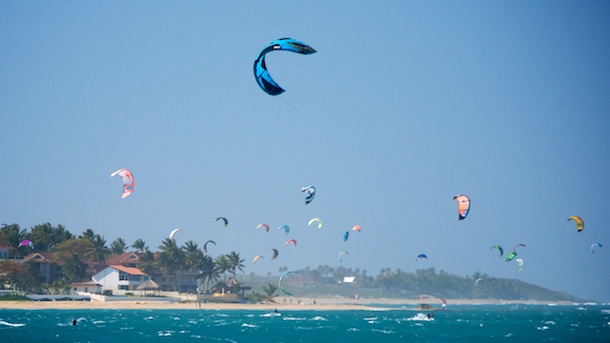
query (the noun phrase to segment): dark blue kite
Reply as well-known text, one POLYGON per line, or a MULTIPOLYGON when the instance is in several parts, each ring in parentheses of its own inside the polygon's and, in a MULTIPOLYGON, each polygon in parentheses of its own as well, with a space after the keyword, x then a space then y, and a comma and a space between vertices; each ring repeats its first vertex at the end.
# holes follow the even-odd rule
POLYGON ((286 91, 280 87, 271 77, 267 69, 265 61, 265 55, 269 52, 276 50, 284 50, 306 55, 315 53, 317 51, 310 46, 291 38, 282 38, 272 42, 261 51, 253 66, 255 77, 259 85, 264 91, 270 95, 278 95, 286 91))

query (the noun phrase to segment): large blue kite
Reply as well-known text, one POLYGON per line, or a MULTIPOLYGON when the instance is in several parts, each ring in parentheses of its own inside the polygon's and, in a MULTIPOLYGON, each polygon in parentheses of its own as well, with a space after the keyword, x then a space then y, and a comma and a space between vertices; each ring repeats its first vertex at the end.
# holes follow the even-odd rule
POLYGON ((278 85, 271 77, 267 69, 265 61, 265 55, 269 52, 277 50, 289 51, 306 55, 315 53, 317 51, 309 46, 301 42, 291 38, 282 38, 272 42, 261 51, 253 66, 254 74, 259 86, 267 93, 274 96, 283 93, 285 90, 278 85))

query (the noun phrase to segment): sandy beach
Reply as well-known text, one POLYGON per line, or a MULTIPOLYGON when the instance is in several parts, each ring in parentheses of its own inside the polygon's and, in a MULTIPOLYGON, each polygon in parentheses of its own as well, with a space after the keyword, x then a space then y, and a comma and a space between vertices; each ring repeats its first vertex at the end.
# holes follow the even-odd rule
MULTIPOLYGON (((258 310, 262 311, 285 310, 317 310, 321 311, 342 310, 416 310, 420 304, 425 303, 437 308, 441 307, 441 300, 433 299, 402 299, 386 298, 356 299, 336 297, 328 298, 307 298, 284 302, 247 304, 243 303, 210 303, 155 301, 67 301, 0 301, 0 309, 123 309, 166 309, 189 310, 258 310), (405 305, 405 308, 395 308, 388 305, 405 305)), ((551 304, 572 305, 572 302, 560 301, 514 300, 490 299, 447 299, 447 306, 456 305, 503 304, 532 304, 547 305, 551 304)))

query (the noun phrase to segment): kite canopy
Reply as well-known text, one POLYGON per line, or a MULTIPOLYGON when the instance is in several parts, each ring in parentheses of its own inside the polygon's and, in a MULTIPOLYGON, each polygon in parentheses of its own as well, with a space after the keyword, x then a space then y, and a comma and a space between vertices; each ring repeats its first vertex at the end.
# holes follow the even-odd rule
POLYGON ((427 255, 423 253, 422 253, 418 255, 417 254, 416 261, 422 259, 428 259, 427 255))
POLYGON ((349 231, 345 231, 343 234, 343 241, 347 241, 349 237, 349 231))
POLYGON ((515 258, 517 255, 516 248, 521 246, 525 247, 525 245, 520 243, 516 245, 515 246, 511 252, 507 255, 506 261, 508 262, 515 258))
POLYGON ((169 239, 173 239, 174 235, 178 232, 184 233, 182 232, 184 231, 180 228, 175 228, 177 229, 172 230, 169 235, 169 239))
POLYGON ((27 246, 28 246, 33 249, 34 249, 34 245, 32 241, 26 239, 26 240, 21 241, 18 247, 27 246))
POLYGON ((272 260, 276 259, 279 254, 279 251, 276 249, 268 249, 272 251, 273 251, 273 256, 272 254, 271 260, 272 260))
POLYGON ((470 206, 470 199, 465 195, 458 195, 453 197, 454 200, 457 200, 458 206, 459 221, 465 219, 468 214, 470 206))
POLYGON ((123 168, 118 170, 111 174, 111 177, 115 177, 113 176, 118 175, 121 177, 123 184, 123 192, 122 197, 123 199, 129 196, 133 191, 135 186, 135 182, 134 178, 132 174, 128 169, 123 168))
POLYGON ((207 247, 208 243, 211 243, 215 245, 216 247, 216 243, 212 240, 208 240, 204 245, 204 252, 207 253, 207 247))
POLYGON ((256 263, 256 261, 264 257, 262 255, 258 255, 253 258, 253 262, 256 263))
POLYGON ((283 38, 281 39, 275 40, 263 49, 254 63, 253 68, 255 78, 262 90, 268 94, 274 96, 283 93, 285 90, 278 85, 271 77, 267 69, 265 58, 266 54, 272 51, 288 51, 305 55, 316 53, 316 50, 309 46, 301 42, 291 38, 283 38))
POLYGON ((319 230, 320 229, 322 228, 322 221, 318 218, 313 218, 308 222, 308 226, 311 226, 312 224, 317 222, 317 226, 319 230))
POLYGON ((522 258, 518 258, 514 261, 516 261, 518 265, 518 271, 521 271, 523 269, 524 263, 523 259, 522 258))
POLYGON ((269 226, 266 224, 262 223, 258 225, 256 229, 258 229, 262 227, 264 227, 266 230, 267 233, 269 230, 269 226))
POLYGON ((603 247, 601 243, 597 242, 596 242, 592 244, 591 247, 591 252, 594 253, 594 249, 595 247, 599 247, 601 248, 603 247))
POLYGON ((228 225, 228 219, 224 217, 219 217, 215 219, 215 222, 219 222, 217 221, 222 220, 224 223, 224 227, 227 227, 228 225))
POLYGON ((356 231, 360 232, 361 230, 361 229, 360 225, 355 225, 352 229, 352 231, 356 231))
POLYGON ((339 261, 342 262, 342 257, 343 255, 347 255, 350 253, 346 251, 341 251, 339 254, 339 261))
POLYGON ((283 282, 287 275, 291 274, 295 274, 295 272, 293 271, 286 271, 288 272, 284 272, 280 277, 278 283, 280 289, 283 293, 287 295, 292 296, 293 294, 287 291, 284 287, 284 286, 283 282))
POLYGON ((305 204, 309 204, 314 198, 316 192, 316 188, 314 186, 310 185, 306 186, 301 188, 301 192, 305 192, 306 194, 305 204))
POLYGON ((288 225, 283 225, 277 228, 277 230, 279 230, 284 229, 285 231, 285 235, 288 235, 290 230, 288 225))
POLYGON ((499 250, 500 254, 500 257, 504 256, 503 255, 503 251, 502 247, 499 246, 499 245, 495 245, 491 247, 490 250, 495 248, 499 250))
POLYGON ((572 216, 568 218, 567 221, 573 220, 577 225, 577 231, 580 232, 584 229, 584 223, 582 219, 578 216, 572 216))
POLYGON ((291 242, 295 248, 297 244, 296 240, 292 239, 291 239, 287 241, 286 241, 285 245, 288 246, 291 242))

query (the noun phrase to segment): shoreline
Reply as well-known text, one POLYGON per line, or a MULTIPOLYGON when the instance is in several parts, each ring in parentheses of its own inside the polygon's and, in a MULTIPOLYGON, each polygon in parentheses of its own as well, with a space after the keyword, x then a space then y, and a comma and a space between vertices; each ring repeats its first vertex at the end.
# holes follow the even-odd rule
MULTIPOLYGON (((437 310, 441 309, 441 303, 435 299, 405 299, 383 298, 357 299, 332 297, 334 298, 304 298, 300 301, 292 303, 288 302, 264 303, 222 303, 210 302, 206 303, 188 302, 175 302, 158 300, 154 301, 87 301, 0 301, 0 310, 9 309, 31 310, 42 309, 89 310, 104 309, 187 310, 245 310, 268 311, 280 310, 297 311, 332 311, 355 310, 408 310, 413 311, 426 310, 416 308, 423 303, 433 306, 437 310), (391 307, 401 305, 407 307, 391 307)), ((447 299, 447 309, 454 305, 505 305, 509 304, 534 305, 574 305, 578 303, 566 301, 514 300, 492 299, 447 299)))

